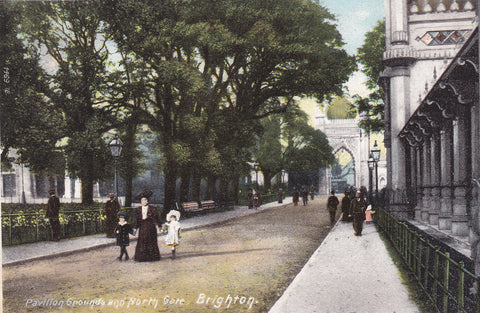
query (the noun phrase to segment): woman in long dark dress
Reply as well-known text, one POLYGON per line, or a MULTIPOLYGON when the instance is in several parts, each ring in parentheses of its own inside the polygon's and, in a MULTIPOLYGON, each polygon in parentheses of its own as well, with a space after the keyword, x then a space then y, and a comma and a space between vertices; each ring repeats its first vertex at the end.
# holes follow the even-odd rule
POLYGON ((161 258, 157 240, 157 230, 156 225, 160 226, 161 222, 157 211, 152 205, 148 204, 148 198, 144 196, 141 199, 142 206, 137 207, 136 214, 136 223, 135 227, 138 231, 138 237, 134 259, 139 262, 153 261, 157 261, 161 258))

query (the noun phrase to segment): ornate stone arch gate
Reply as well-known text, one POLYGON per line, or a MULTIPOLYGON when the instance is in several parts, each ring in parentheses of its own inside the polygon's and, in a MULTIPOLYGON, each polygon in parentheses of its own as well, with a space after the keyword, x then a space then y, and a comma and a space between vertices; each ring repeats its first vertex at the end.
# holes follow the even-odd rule
MULTIPOLYGON (((322 131, 327 137, 330 145, 333 149, 334 154, 339 151, 344 150, 351 155, 353 162, 355 181, 355 187, 364 186, 368 187, 368 171, 369 143, 368 134, 358 127, 358 119, 338 119, 330 120, 321 112, 316 118, 316 123, 315 128, 322 131)), ((328 194, 330 191, 331 168, 320 169, 319 194, 328 194)))

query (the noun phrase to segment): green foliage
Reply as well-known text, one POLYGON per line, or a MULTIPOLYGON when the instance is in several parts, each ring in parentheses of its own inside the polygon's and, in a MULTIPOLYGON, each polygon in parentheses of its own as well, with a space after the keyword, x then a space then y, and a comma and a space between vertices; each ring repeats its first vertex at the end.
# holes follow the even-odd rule
POLYGON ((377 86, 377 81, 384 68, 382 55, 385 48, 385 21, 378 21, 374 29, 366 34, 366 38, 363 45, 358 50, 357 60, 363 65, 362 71, 367 75, 367 86, 372 92, 366 97, 357 96, 355 99, 355 106, 359 114, 362 118, 360 122, 359 126, 369 132, 378 132, 383 131, 384 120, 383 105, 383 91, 377 86))
POLYGON ((330 119, 346 119, 355 118, 356 114, 356 113, 353 109, 353 105, 350 101, 343 97, 337 97, 331 101, 327 108, 326 112, 326 116, 330 119))

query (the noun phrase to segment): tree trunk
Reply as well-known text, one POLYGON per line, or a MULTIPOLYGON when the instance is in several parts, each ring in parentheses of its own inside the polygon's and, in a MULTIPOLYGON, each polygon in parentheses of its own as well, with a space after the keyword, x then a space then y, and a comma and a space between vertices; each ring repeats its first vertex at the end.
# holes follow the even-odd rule
POLYGON ((264 192, 265 194, 269 194, 271 191, 271 185, 272 173, 269 171, 262 171, 264 178, 264 192))
POLYGON ((232 182, 232 197, 235 204, 238 204, 239 202, 239 177, 237 176, 235 176, 233 181, 232 182))
POLYGON ((192 200, 197 202, 201 201, 201 178, 198 172, 199 171, 194 170, 193 174, 192 185, 192 200))
POLYGON ((212 176, 214 175, 209 175, 207 179, 207 187, 206 198, 208 199, 215 200, 215 191, 216 177, 212 176))
POLYGON ((165 175, 164 186, 164 202, 163 207, 162 218, 165 218, 166 214, 171 210, 176 208, 175 204, 176 196, 176 163, 173 156, 173 152, 172 141, 168 134, 164 134, 164 141, 165 157, 166 159, 164 171, 165 175))
POLYGON ((191 175, 188 170, 183 170, 182 177, 181 175, 180 193, 179 200, 181 203, 189 201, 188 200, 188 195, 190 183, 191 175))
POLYGON ((125 200, 124 207, 131 207, 132 203, 132 198, 133 180, 136 176, 136 172, 134 167, 135 157, 135 138, 137 130, 137 123, 129 123, 127 127, 126 136, 124 146, 125 147, 124 160, 126 165, 124 173, 125 173, 125 200))
POLYGON ((83 156, 86 161, 83 169, 79 176, 81 182, 82 204, 93 204, 93 187, 94 183, 93 174, 94 169, 93 162, 94 162, 93 153, 89 152, 90 151, 85 151, 83 156))
POLYGON ((224 178, 222 178, 220 182, 220 201, 225 202, 227 201, 229 197, 228 194, 228 181, 224 178))

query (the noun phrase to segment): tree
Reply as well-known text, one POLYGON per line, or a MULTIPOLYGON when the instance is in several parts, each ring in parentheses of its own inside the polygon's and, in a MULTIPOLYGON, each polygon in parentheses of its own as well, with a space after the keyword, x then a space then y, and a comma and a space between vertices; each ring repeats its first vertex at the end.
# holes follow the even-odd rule
POLYGON ((89 203, 93 202, 93 185, 95 181, 108 175, 105 169, 111 166, 111 156, 107 145, 102 136, 107 131, 112 128, 112 122, 117 119, 111 112, 103 108, 103 93, 101 89, 105 87, 106 65, 109 56, 107 43, 110 39, 105 32, 105 24, 101 19, 99 13, 100 6, 98 2, 37 2, 24 5, 24 18, 22 28, 28 41, 38 43, 38 49, 46 49, 51 62, 57 65, 49 76, 49 88, 44 90, 45 95, 56 110, 60 111, 63 118, 65 145, 64 149, 66 156, 68 173, 72 177, 79 177, 82 182, 82 203, 89 203))
POLYGON ((57 151, 56 146, 57 141, 62 137, 64 124, 60 117, 57 109, 47 104, 41 93, 47 86, 43 69, 39 65, 40 58, 38 52, 31 46, 27 46, 20 35, 21 11, 18 7, 2 1, 0 5, 0 55, 0 66, 2 70, 0 106, 0 121, 2 126, 1 137, 2 153, 1 157, 3 169, 9 169, 12 161, 26 164, 34 173, 59 177, 64 175, 65 164, 62 154, 57 151), (15 149, 18 156, 15 160, 9 156, 11 149, 15 149))
POLYGON ((377 24, 373 30, 367 33, 364 43, 358 50, 357 60, 363 65, 362 71, 367 77, 366 85, 372 92, 366 97, 355 96, 355 107, 362 118, 359 124, 359 126, 369 132, 379 132, 383 130, 383 121, 384 117, 383 104, 383 94, 382 89, 377 86, 377 81, 384 68, 382 55, 385 47, 385 21, 377 21, 377 24))
POLYGON ((326 116, 330 119, 344 119, 355 118, 356 113, 352 110, 353 109, 353 104, 348 100, 344 97, 337 97, 331 101, 327 108, 326 112, 326 116))

